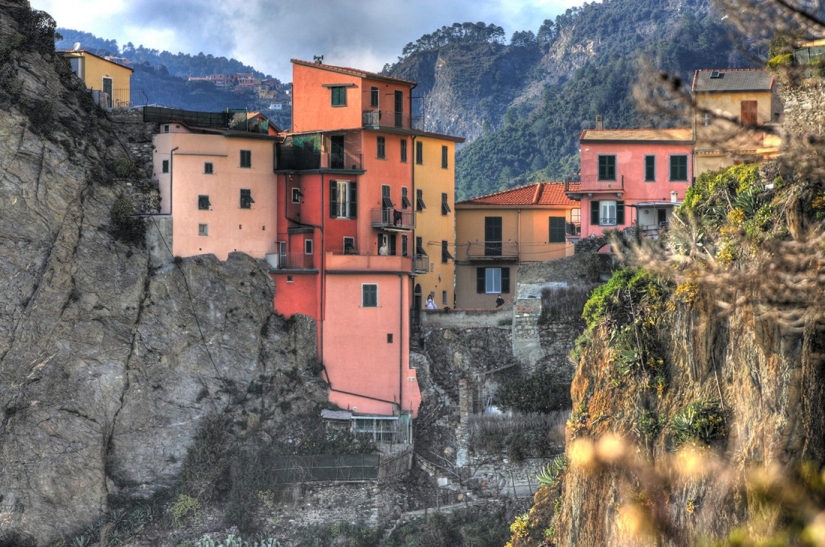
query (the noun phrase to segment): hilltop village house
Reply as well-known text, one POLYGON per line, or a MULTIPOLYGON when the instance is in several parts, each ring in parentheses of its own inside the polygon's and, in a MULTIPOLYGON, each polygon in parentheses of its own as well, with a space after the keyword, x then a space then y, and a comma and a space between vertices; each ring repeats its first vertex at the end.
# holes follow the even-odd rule
POLYGON ((96 103, 105 108, 128 108, 130 104, 132 69, 116 62, 81 49, 56 52, 62 57, 68 60, 74 73, 84 82, 87 88, 93 92, 96 103))
POLYGON ((766 69, 715 69, 695 71, 691 89, 697 108, 693 124, 693 140, 695 144, 695 171, 697 175, 709 170, 716 170, 739 163, 758 161, 777 155, 780 142, 776 136, 760 128, 781 123, 782 106, 777 94, 774 76, 766 69), (754 130, 744 131, 731 121, 753 126, 754 130))
POLYGON ((566 241, 568 236, 575 236, 579 231, 581 219, 579 203, 566 197, 564 183, 536 183, 463 201, 456 203, 456 306, 462 308, 493 308, 500 293, 505 301, 510 300, 516 291, 518 263, 545 261, 572 255, 574 247, 566 241))
POLYGON ((600 129, 584 130, 580 136, 581 182, 576 184, 567 183, 566 192, 570 199, 580 202, 583 212, 580 237, 599 236, 607 229, 622 229, 633 225, 652 233, 667 224, 673 209, 681 203, 693 178, 692 161, 693 142, 690 128, 673 129, 600 129))

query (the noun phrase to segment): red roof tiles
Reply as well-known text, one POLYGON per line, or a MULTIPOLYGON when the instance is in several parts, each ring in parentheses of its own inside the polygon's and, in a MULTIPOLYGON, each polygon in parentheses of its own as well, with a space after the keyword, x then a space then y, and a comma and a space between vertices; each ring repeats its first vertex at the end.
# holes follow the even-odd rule
MULTIPOLYGON (((491 194, 481 196, 456 203, 456 205, 488 205, 511 206, 580 206, 579 202, 571 200, 565 195, 565 184, 561 182, 539 182, 491 194)), ((578 183, 569 185, 571 190, 578 189, 578 183)))

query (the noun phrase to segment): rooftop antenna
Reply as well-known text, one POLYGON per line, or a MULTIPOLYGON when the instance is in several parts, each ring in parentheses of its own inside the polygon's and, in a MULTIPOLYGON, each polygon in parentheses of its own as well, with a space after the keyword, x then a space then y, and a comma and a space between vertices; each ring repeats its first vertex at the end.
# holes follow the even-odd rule
POLYGON ((72 47, 72 51, 76 51, 75 52, 79 51, 81 47, 81 43, 79 42, 75 42, 72 47))
POLYGON ((322 64, 324 59, 324 55, 316 56, 314 54, 313 59, 316 65, 317 64, 322 64))

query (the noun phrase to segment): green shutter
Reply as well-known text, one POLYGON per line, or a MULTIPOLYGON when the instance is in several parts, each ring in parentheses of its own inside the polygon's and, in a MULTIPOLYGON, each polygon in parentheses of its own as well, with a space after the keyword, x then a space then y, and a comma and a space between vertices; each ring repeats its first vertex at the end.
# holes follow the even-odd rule
POLYGON ((330 218, 337 218, 338 205, 337 196, 337 182, 331 179, 330 184, 330 218))
POLYGON ((349 218, 353 219, 357 218, 357 186, 356 182, 349 182, 349 218))
POLYGON ((618 201, 616 204, 616 224, 621 225, 625 223, 625 210, 623 201, 618 201))
POLYGON ((482 294, 486 292, 486 275, 485 268, 479 267, 477 270, 477 293, 482 294))
POLYGON ((566 242, 566 219, 563 217, 549 217, 549 243, 562 243, 566 242))
POLYGON ((591 226, 595 226, 599 225, 599 208, 600 202, 596 201, 591 201, 591 226))
POLYGON ((510 293, 510 268, 501 268, 501 293, 510 293))

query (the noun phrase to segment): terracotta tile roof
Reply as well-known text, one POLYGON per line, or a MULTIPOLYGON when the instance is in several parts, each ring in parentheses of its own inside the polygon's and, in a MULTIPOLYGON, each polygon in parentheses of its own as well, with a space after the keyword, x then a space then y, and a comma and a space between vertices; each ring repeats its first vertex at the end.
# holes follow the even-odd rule
POLYGON ((580 141, 610 141, 633 142, 692 142, 692 130, 689 128, 645 128, 643 129, 588 129, 581 132, 580 141))
POLYGON ((345 67, 341 67, 319 63, 305 61, 294 58, 290 61, 294 64, 322 69, 343 74, 365 78, 395 82, 414 86, 418 84, 412 81, 357 69, 345 67))
POLYGON ((693 93, 755 91, 769 91, 773 89, 774 83, 774 76, 767 69, 700 69, 695 71, 691 89, 693 93))
MULTIPOLYGON (((455 205, 487 205, 510 206, 569 206, 576 207, 580 206, 579 202, 571 200, 565 195, 565 184, 561 182, 540 182, 519 187, 458 202, 455 205)), ((578 182, 570 185, 570 190, 578 190, 578 182)))

